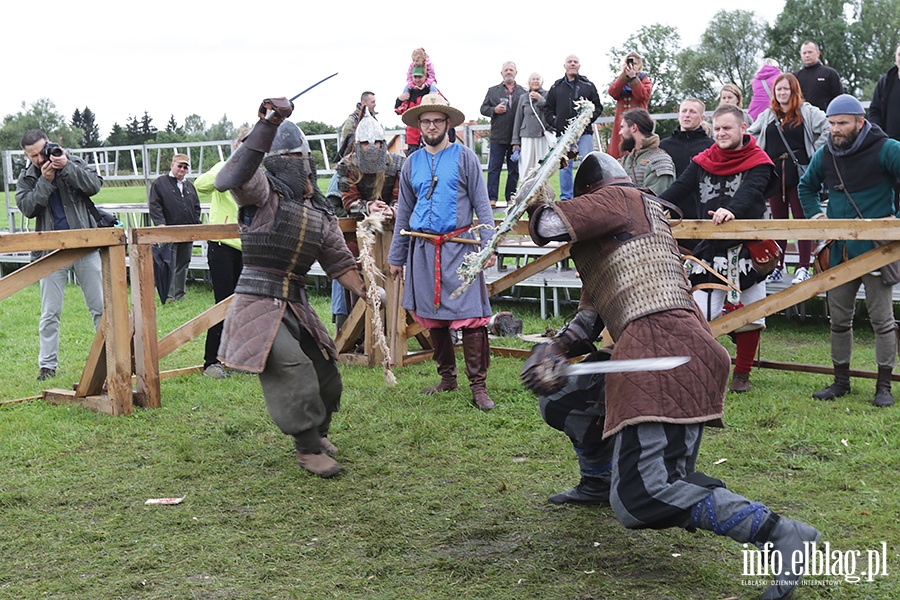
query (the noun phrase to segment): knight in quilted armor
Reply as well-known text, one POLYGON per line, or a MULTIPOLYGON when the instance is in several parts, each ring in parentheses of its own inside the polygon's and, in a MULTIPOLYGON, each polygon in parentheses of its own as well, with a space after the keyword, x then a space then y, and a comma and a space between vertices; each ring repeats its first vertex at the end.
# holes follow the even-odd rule
POLYGON ((333 341, 306 297, 305 278, 312 264, 317 261, 329 276, 364 298, 366 290, 338 224, 313 185, 309 146, 302 131, 287 119, 294 107, 284 98, 267 99, 260 108, 260 119, 215 178, 218 191, 230 190, 238 206, 244 266, 226 316, 218 358, 226 367, 259 374, 268 412, 282 432, 293 437, 300 466, 321 477, 333 477, 343 468, 327 454, 337 450, 327 437, 333 413, 339 409, 343 381, 336 365, 337 352, 333 341))
MULTIPOLYGON (((780 517, 763 504, 753 502, 727 489, 723 482, 696 471, 696 458, 705 425, 722 427, 723 404, 730 363, 729 355, 712 335, 707 322, 690 295, 689 284, 678 259, 677 248, 659 202, 634 186, 619 163, 607 154, 595 152, 585 157, 574 181, 575 199, 539 206, 528 221, 532 239, 541 246, 551 241, 572 242, 571 255, 584 283, 578 315, 554 340, 536 346, 523 368, 523 382, 539 395, 543 417, 553 426, 569 434, 579 460, 582 479, 575 488, 549 498, 553 503, 610 503, 619 521, 627 528, 665 528, 706 529, 744 543, 770 543, 785 553, 818 539, 818 531, 804 523, 780 517), (547 382, 537 375, 547 363, 588 353, 588 360, 600 360, 592 345, 599 328, 598 321, 605 323, 615 342, 611 351, 611 360, 688 355, 690 362, 670 370, 653 372, 611 372, 590 382, 582 376, 547 382), (582 423, 591 410, 598 417, 595 427, 604 431, 601 439, 592 438, 582 423)), ((798 575, 788 582, 777 582, 766 591, 765 598, 783 598, 798 575)))

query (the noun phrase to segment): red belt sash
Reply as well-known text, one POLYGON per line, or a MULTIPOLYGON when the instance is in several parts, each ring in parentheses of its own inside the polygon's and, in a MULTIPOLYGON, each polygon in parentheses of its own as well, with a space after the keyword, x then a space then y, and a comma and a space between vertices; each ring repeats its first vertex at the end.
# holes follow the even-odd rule
POLYGON ((444 234, 435 236, 434 238, 423 238, 428 242, 435 246, 435 272, 434 295, 434 309, 436 313, 441 301, 441 245, 447 241, 470 229, 472 225, 468 225, 454 231, 444 234))

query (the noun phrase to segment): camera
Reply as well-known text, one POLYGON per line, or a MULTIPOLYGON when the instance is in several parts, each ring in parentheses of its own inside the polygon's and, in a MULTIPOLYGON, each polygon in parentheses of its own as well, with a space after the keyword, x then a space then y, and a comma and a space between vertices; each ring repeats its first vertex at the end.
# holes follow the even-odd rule
POLYGON ((53 157, 61 157, 64 153, 63 149, 57 144, 48 141, 44 147, 41 151, 41 155, 43 155, 48 161, 53 157))

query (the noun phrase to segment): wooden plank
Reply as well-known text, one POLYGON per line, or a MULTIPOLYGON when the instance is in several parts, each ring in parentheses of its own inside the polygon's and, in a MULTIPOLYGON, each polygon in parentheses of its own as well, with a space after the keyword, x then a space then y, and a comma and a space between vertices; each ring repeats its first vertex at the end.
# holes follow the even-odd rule
POLYGON ((61 250, 53 252, 32 263, 25 266, 0 279, 0 301, 29 286, 50 274, 73 263, 77 260, 93 252, 94 248, 78 248, 80 249, 61 250))
POLYGON ((159 340, 158 346, 159 358, 164 357, 191 340, 204 333, 212 326, 223 321, 232 299, 232 295, 183 324, 159 340))
POLYGON ((113 416, 123 416, 131 413, 121 412, 123 408, 120 403, 112 400, 106 395, 97 395, 80 398, 75 396, 75 391, 55 388, 54 388, 43 391, 42 399, 47 402, 54 405, 71 404, 95 411, 113 416))
POLYGON ((201 364, 196 366, 185 367, 161 371, 159 374, 160 379, 168 379, 181 376, 190 375, 198 375, 203 373, 203 367, 201 364))
POLYGON ((166 243, 233 238, 239 237, 237 224, 203 224, 199 225, 177 225, 158 227, 142 227, 129 230, 129 235, 133 243, 144 244, 166 243))
POLYGON ((83 369, 81 377, 75 389, 75 397, 83 397, 100 394, 106 378, 106 331, 107 327, 106 320, 106 312, 104 311, 95 334, 94 339, 83 369))
POLYGON ((15 252, 55 250, 81 248, 94 250, 98 247, 106 246, 125 245, 125 230, 116 226, 110 228, 76 229, 61 231, 32 232, 10 233, 0 233, 0 252, 15 252))
POLYGON ((155 299, 155 291, 151 245, 132 243, 129 249, 131 264, 130 273, 134 330, 133 346, 135 363, 135 402, 141 406, 152 408, 161 408, 161 402, 157 321, 155 299))
POLYGON ((133 410, 132 373, 132 334, 129 313, 129 300, 125 259, 125 245, 100 248, 101 262, 103 266, 104 310, 106 325, 106 383, 108 398, 115 405, 114 409, 115 414, 131 414, 133 410))
MULTIPOLYGON (((833 367, 795 363, 789 363, 774 361, 760 360, 762 361, 754 361, 754 366, 761 368, 765 368, 795 372, 800 372, 829 375, 833 375, 834 371, 833 367)), ((877 371, 851 369, 849 373, 851 377, 871 379, 877 379, 878 375, 877 371)), ((900 381, 900 373, 892 373, 892 381, 900 381)))
POLYGON ((366 318, 367 304, 364 299, 359 299, 350 312, 343 326, 335 339, 335 344, 339 354, 351 350, 362 333, 364 328, 364 319, 366 318))
POLYGON ((571 244, 565 244, 495 281, 487 285, 488 293, 489 296, 494 296, 524 280, 569 257, 571 250, 571 244))
POLYGON ((490 346, 490 351, 494 354, 498 356, 518 358, 526 358, 531 355, 531 350, 494 346, 490 346))
POLYGON ((900 241, 896 241, 874 249, 824 272, 815 275, 802 283, 793 285, 764 299, 750 304, 712 321, 710 326, 715 337, 724 335, 761 318, 786 309, 821 293, 858 278, 889 263, 900 259, 900 241))
POLYGON ((672 227, 673 235, 678 239, 719 239, 750 240, 774 239, 809 240, 836 239, 851 240, 900 240, 900 222, 893 218, 886 219, 838 219, 796 220, 790 219, 736 220, 716 225, 709 220, 686 220, 672 227))

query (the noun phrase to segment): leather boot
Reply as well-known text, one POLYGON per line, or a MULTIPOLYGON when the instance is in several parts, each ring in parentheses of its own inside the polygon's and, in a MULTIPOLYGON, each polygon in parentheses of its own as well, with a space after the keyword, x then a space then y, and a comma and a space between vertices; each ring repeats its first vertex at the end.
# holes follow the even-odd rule
POLYGON ((486 411, 491 410, 496 406, 486 392, 486 377, 490 360, 488 335, 485 327, 470 329, 463 329, 463 347, 466 370, 466 374, 469 380, 475 406, 481 410, 486 411))
MULTIPOLYGON (((774 522, 766 539, 757 539, 758 544, 770 544, 771 552, 778 551, 781 557, 808 556, 810 547, 818 543, 821 537, 821 533, 813 527, 803 522, 786 518, 772 512, 769 518, 774 522)), ((796 589, 807 568, 806 564, 798 564, 800 568, 795 570, 792 563, 791 569, 782 568, 783 573, 777 574, 772 584, 759 596, 760 600, 778 600, 790 597, 796 589)))
POLYGON ((883 367, 879 366, 876 385, 876 391, 873 405, 879 407, 888 407, 894 405, 894 399, 891 393, 891 387, 892 367, 883 367))
POLYGON ((323 478, 330 478, 335 476, 343 470, 342 466, 336 461, 324 452, 314 453, 303 453, 298 450, 297 455, 298 462, 301 467, 310 472, 323 478))
POLYGON ((594 477, 582 476, 578 485, 571 489, 551 496, 547 499, 552 503, 559 504, 609 505, 611 478, 607 475, 606 477, 594 477))
POLYGON ((440 382, 436 385, 422 390, 423 394, 429 395, 458 390, 455 350, 449 328, 429 329, 434 350, 433 357, 437 365, 437 371, 441 378, 440 382))
POLYGON ((834 363, 834 382, 829 386, 811 395, 815 399, 829 401, 833 400, 838 397, 842 397, 850 392, 850 387, 849 364, 840 364, 834 363))
POLYGON ((742 393, 750 391, 751 387, 749 379, 750 372, 734 372, 730 387, 730 391, 737 393, 742 393))

